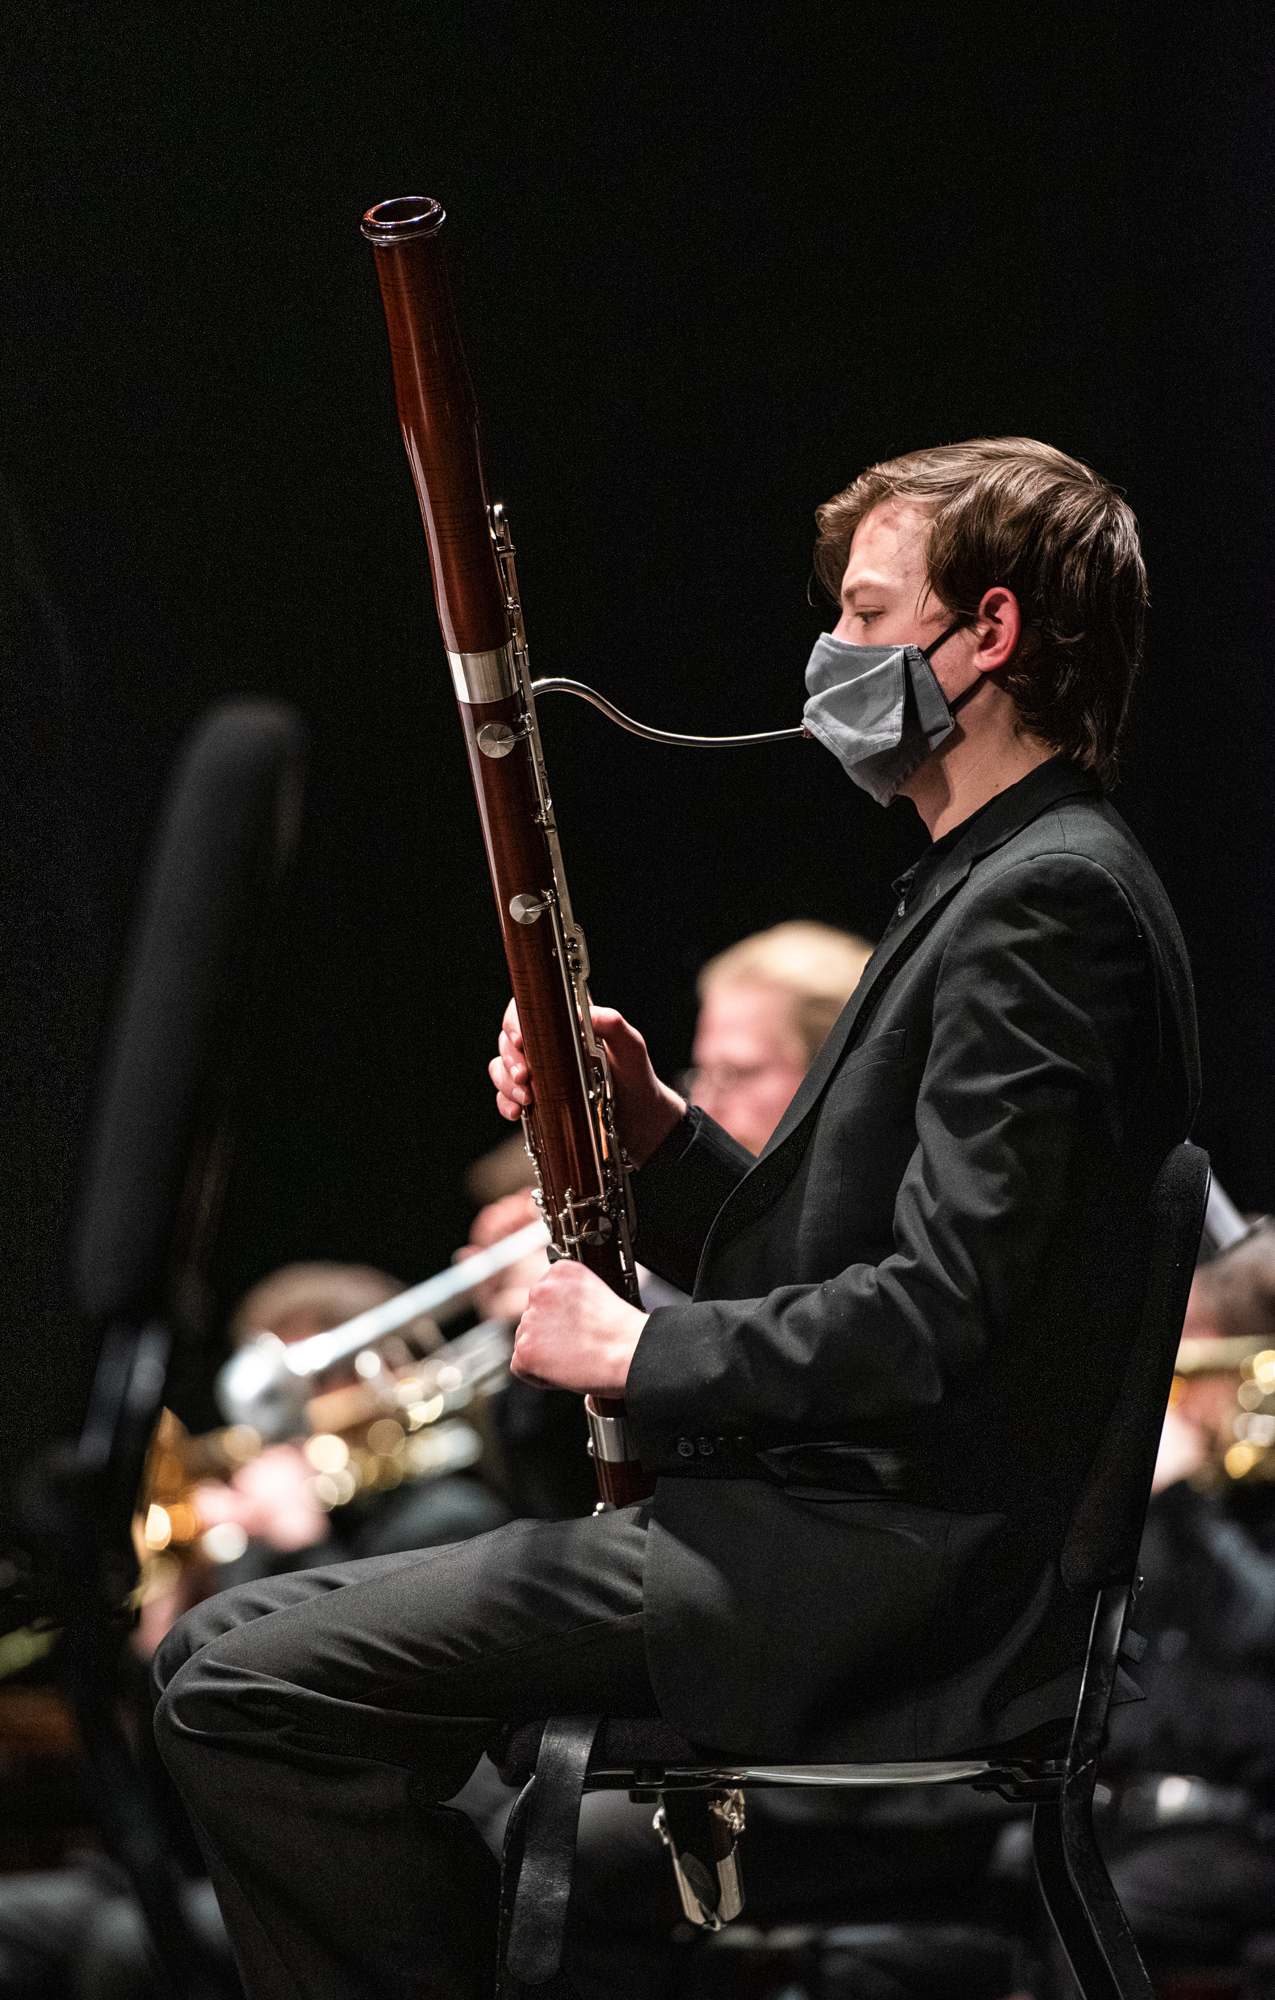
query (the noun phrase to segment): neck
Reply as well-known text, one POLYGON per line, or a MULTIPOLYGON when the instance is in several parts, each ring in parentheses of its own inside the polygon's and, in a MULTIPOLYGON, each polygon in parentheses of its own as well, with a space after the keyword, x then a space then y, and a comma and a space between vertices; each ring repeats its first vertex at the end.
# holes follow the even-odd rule
POLYGON ((933 840, 939 839, 1054 754, 1048 746, 1022 729, 1013 701, 989 678, 962 708, 955 732, 924 762, 902 789, 913 801, 933 840))

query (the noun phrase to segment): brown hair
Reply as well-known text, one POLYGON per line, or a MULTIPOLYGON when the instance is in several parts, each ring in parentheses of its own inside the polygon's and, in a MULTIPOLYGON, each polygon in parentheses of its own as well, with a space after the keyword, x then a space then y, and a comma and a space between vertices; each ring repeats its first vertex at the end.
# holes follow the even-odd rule
MULTIPOLYGON (((404 1283, 373 1267, 326 1261, 289 1263, 261 1279, 241 1299, 230 1320, 227 1331, 232 1348, 242 1346, 262 1331, 274 1331, 297 1317, 307 1323, 307 1330, 329 1330, 406 1291, 404 1283)), ((400 1329, 400 1334, 419 1345, 432 1346, 439 1337, 433 1322, 423 1317, 400 1329)))
POLYGON ((1214 1320, 1222 1337, 1260 1339, 1275 1348, 1275 1227, 1265 1222, 1195 1272, 1194 1283, 1199 1303, 1214 1320))
POLYGON ((1113 486, 1078 460, 1031 438, 981 439, 919 451, 869 467, 850 487, 817 509, 816 576, 837 602, 857 525, 879 504, 890 499, 914 502, 932 516, 925 554, 929 584, 941 603, 958 616, 973 620, 984 593, 997 585, 1012 591, 1037 645, 1014 656, 998 677, 1014 701, 1026 731, 1096 775, 1107 790, 1116 781, 1119 745, 1142 646, 1146 583, 1135 516, 1113 486))
POLYGON ((708 961, 698 975, 697 992, 702 1001, 710 989, 728 986, 765 986, 782 990, 792 1001, 792 1027, 803 1047, 807 1065, 812 1061, 859 981, 873 947, 865 939, 815 921, 793 920, 746 938, 708 961))

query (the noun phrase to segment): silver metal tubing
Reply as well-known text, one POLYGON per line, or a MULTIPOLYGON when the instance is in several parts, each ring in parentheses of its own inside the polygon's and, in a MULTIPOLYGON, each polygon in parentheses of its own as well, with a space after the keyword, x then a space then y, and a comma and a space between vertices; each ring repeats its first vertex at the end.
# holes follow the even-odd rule
POLYGON ((704 736, 665 731, 642 724, 624 714, 605 698, 582 683, 566 678, 545 678, 532 683, 534 696, 546 693, 566 692, 588 701, 618 726, 646 740, 667 745, 693 748, 744 747, 803 737, 806 733, 802 726, 772 731, 722 736, 704 736))

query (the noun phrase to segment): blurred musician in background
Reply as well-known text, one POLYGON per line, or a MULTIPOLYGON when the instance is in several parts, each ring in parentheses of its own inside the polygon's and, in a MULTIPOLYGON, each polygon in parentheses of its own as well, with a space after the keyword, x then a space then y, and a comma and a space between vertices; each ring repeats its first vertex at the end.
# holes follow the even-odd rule
MULTIPOLYGON (((484 1440, 472 1436, 471 1467, 413 1479, 407 1466, 393 1462, 403 1435, 379 1403, 372 1404, 352 1361, 324 1378, 324 1392, 307 1406, 310 1435, 265 1445, 243 1426, 191 1439, 167 1413, 156 1452, 149 1515, 139 1531, 147 1552, 135 1649, 148 1658, 173 1620, 193 1604, 225 1587, 334 1560, 434 1545, 481 1533, 510 1519, 510 1509, 479 1471, 484 1440), (377 1422, 387 1434, 388 1451, 366 1450, 377 1422)), ((226 1329, 231 1347, 237 1350, 266 1330, 287 1345, 330 1330, 404 1292, 404 1283, 371 1266, 312 1260, 285 1265, 256 1283, 236 1306, 226 1329)), ((432 1320, 416 1320, 377 1345, 385 1370, 405 1369, 414 1356, 438 1350, 443 1336, 432 1320)))
POLYGON ((759 1155, 856 986, 873 949, 867 940, 820 923, 793 920, 748 937, 707 962, 697 981, 700 1009, 695 1031, 691 1068, 681 1081, 687 1101, 705 1110, 729 1135, 753 1153, 759 1155))
POLYGON ((1112 1877, 1151 1966, 1220 1965, 1240 1959, 1252 1967, 1253 1992, 1275 1990, 1275 1439, 1275 1227, 1267 1220, 1196 1272, 1141 1556, 1145 1584, 1133 1622, 1149 1644, 1136 1673, 1148 1699, 1114 1708, 1098 1803, 1112 1877))
MULTIPOLYGON (((134 1529, 143 1563, 131 1652, 146 1661, 181 1613, 230 1586, 349 1557, 458 1541, 500 1525, 512 1516, 476 1431, 471 1469, 416 1479, 396 1473, 393 1451, 366 1452, 370 1424, 388 1422, 381 1410, 369 1420, 355 1369, 325 1376, 325 1394, 310 1403, 311 1435, 264 1446, 240 1427, 193 1437, 166 1411, 150 1459, 147 1492, 134 1529), (358 1464, 361 1452, 370 1476, 347 1494, 320 1467, 358 1464)), ((69 1826, 64 1865, 0 1875, 0 2000, 41 2000, 44 1995, 74 1994, 77 2000, 144 2000, 159 1993, 144 1923, 130 1885, 117 1866, 85 1841, 76 1821, 69 1826)), ((371 1266, 318 1261, 285 1265, 254 1285, 232 1313, 226 1333, 235 1349, 267 1330, 287 1344, 327 1331, 402 1293, 402 1282, 371 1266)), ((52 1814, 62 1793, 79 1805, 78 1746, 67 1714, 43 1762, 27 1744, 7 1762, 37 1799, 43 1784, 52 1814)), ((218 1907, 191 1843, 184 1896, 189 1920, 210 1949, 228 1952, 218 1907)), ((433 1322, 417 1320, 379 1344, 386 1367, 404 1367, 415 1354, 437 1351, 443 1338, 433 1322)), ((475 1794, 480 1810, 492 1811, 500 1789, 492 1776, 475 1794)), ((135 1699, 148 1724, 150 1704, 139 1666, 135 1699)), ((38 1692, 62 1713, 55 1691, 23 1688, 29 1705, 38 1692)))
MULTIPOLYGON (((822 923, 802 920, 785 922, 746 938, 707 961, 697 979, 698 1010, 690 1067, 680 1079, 687 1101, 704 1109, 728 1134, 755 1155, 761 1151, 858 982, 874 947, 866 939, 822 923)), ((470 1235, 470 1248, 484 1247, 535 1219, 534 1172, 522 1139, 514 1136, 472 1164, 465 1185, 481 1206, 470 1235)), ((540 1251, 479 1288, 477 1300, 482 1317, 518 1317, 530 1286, 548 1265, 540 1251)), ((642 1296, 654 1285, 650 1304, 663 1303, 661 1281, 646 1273, 642 1296)))

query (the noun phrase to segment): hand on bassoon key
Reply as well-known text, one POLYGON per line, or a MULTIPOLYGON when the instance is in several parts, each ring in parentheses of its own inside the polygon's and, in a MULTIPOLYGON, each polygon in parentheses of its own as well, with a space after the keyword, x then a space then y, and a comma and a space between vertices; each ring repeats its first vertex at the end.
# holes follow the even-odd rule
MULTIPOLYGON (((590 1010, 594 1030, 605 1046, 612 1074, 617 1132, 633 1166, 641 1167, 686 1112, 686 1102, 655 1075, 643 1037, 614 1009, 594 1007, 590 1010)), ((489 1065, 489 1074, 496 1088, 498 1109, 504 1118, 516 1121, 534 1100, 534 1086, 525 1055, 516 1007, 512 999, 505 1014, 499 1041, 499 1054, 489 1065)))
POLYGON ((538 1385, 611 1398, 623 1397, 631 1361, 648 1316, 619 1297, 606 1283, 582 1264, 565 1258, 554 1264, 532 1287, 518 1327, 510 1365, 513 1374, 538 1385))

